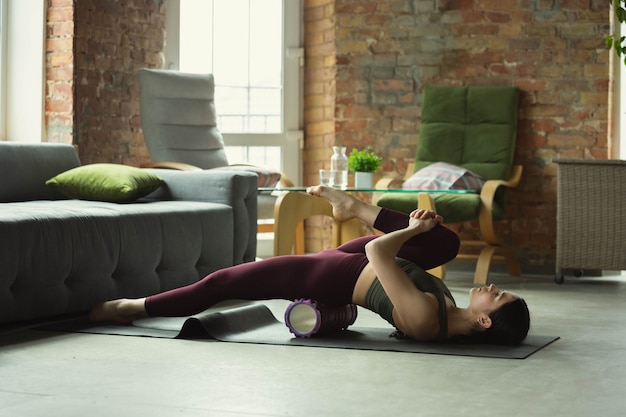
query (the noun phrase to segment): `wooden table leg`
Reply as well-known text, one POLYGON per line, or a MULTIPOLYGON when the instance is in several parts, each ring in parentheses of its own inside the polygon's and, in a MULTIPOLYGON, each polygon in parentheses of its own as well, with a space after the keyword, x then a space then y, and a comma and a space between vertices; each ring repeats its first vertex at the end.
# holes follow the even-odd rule
POLYGON ((332 227, 333 231, 333 236, 331 244, 335 247, 341 243, 342 239, 341 233, 342 229, 334 219, 332 212, 332 206, 327 200, 301 192, 284 192, 277 200, 275 205, 274 214, 275 223, 274 228, 274 256, 292 254, 294 249, 294 244, 296 231, 302 226, 302 222, 307 218, 314 215, 323 215, 331 217, 333 221, 332 227))
POLYGON ((421 209, 434 210, 435 210, 435 205, 434 201, 431 196, 430 193, 418 193, 418 204, 417 208, 421 209))
POLYGON ((341 222, 339 226, 341 230, 340 235, 340 245, 354 239, 362 236, 361 225, 361 221, 357 219, 352 219, 342 223, 341 222))

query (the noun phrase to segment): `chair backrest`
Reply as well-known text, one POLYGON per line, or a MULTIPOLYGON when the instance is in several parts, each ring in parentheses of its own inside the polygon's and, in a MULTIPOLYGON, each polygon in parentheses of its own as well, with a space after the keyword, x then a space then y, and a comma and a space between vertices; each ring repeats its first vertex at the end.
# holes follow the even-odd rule
POLYGON ((190 74, 167 70, 143 69, 138 72, 140 100, 140 116, 143 133, 152 162, 180 162, 190 164, 203 169, 210 169, 228 165, 222 136, 216 126, 216 115, 214 99, 214 79, 212 74, 190 74))
POLYGON ((517 131, 519 89, 515 87, 441 86, 429 86, 424 89, 422 100, 421 127, 417 149, 415 172, 435 162, 446 162, 469 169, 487 179, 503 179, 508 178, 513 160, 517 131))

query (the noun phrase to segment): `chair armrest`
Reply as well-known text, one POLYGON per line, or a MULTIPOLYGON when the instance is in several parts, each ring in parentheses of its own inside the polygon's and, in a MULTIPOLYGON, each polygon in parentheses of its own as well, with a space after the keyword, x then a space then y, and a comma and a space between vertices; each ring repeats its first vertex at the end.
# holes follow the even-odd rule
POLYGON ((487 242, 493 245, 498 245, 499 242, 495 234, 493 222, 493 203, 497 189, 501 186, 505 186, 511 188, 517 187, 520 181, 523 169, 522 165, 513 165, 508 179, 504 180, 490 180, 486 181, 482 188, 480 195, 481 202, 479 216, 479 224, 482 237, 487 242))
POLYGON ((142 168, 153 168, 168 169, 186 171, 198 171, 203 170, 196 166, 184 163, 176 162, 160 161, 162 162, 151 162, 141 165, 142 168))
MULTIPOLYGON (((274 171, 270 169, 269 169, 272 173, 276 173, 280 175, 278 182, 282 187, 293 187, 295 186, 291 179, 284 173, 282 172, 274 171)), ((231 167, 242 167, 257 168, 263 170, 267 170, 266 168, 259 167, 255 165, 251 164, 247 164, 241 163, 239 164, 232 164, 228 166, 231 167)))
POLYGON ((295 186, 292 180, 285 174, 281 172, 281 176, 279 182, 283 187, 287 188, 291 187, 295 187, 295 186))
POLYGON ((399 178, 393 177, 384 177, 377 181, 374 187, 376 189, 400 188, 403 182, 403 180, 399 178))
POLYGON ((257 175, 251 172, 241 171, 202 170, 196 171, 180 171, 168 169, 155 169, 147 168, 146 170, 164 179, 164 184, 142 200, 147 201, 199 201, 223 204, 232 207, 234 219, 234 258, 235 264, 243 262, 254 261, 256 256, 257 204, 257 175))

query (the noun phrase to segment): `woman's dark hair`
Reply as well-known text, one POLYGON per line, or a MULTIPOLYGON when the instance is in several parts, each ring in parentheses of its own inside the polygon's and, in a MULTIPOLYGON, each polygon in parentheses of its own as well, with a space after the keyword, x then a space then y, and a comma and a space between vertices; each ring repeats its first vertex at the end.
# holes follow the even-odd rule
POLYGON ((504 345, 519 345, 526 337, 528 333, 530 325, 530 315, 528 307, 524 299, 518 298, 513 301, 506 303, 496 310, 492 311, 489 315, 492 325, 484 331, 475 333, 468 337, 466 341, 472 343, 482 343, 504 345))
MULTIPOLYGON (((471 335, 460 335, 454 337, 450 340, 457 343, 476 344, 519 345, 527 336, 530 326, 530 315, 528 307, 524 299, 518 298, 513 301, 506 303, 496 310, 493 311, 489 314, 492 324, 486 331, 476 332, 471 335)), ((408 338, 400 331, 395 331, 389 336, 401 339, 408 338)))
POLYGON ((518 298, 510 302, 493 311, 489 315, 491 322, 491 327, 481 332, 476 332, 469 336, 456 336, 452 340, 459 343, 482 343, 494 345, 510 345, 515 346, 520 344, 526 337, 530 328, 530 313, 527 305, 523 298, 518 298))

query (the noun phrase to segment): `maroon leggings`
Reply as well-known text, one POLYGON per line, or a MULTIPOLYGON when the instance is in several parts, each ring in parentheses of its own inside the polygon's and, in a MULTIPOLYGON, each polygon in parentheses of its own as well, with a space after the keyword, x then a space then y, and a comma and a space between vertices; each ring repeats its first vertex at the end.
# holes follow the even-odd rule
MULTIPOLYGON (((199 313, 219 302, 227 300, 255 300, 278 299, 294 300, 301 298, 309 298, 330 306, 349 304, 359 275, 368 262, 365 253, 365 244, 379 236, 360 237, 333 249, 329 249, 313 255, 288 255, 269 258, 260 261, 245 263, 213 272, 201 280, 193 284, 148 297, 145 302, 145 307, 149 316, 185 316, 199 313)), ((458 235, 439 225, 429 231, 411 238, 402 246, 397 256, 411 261, 424 269, 430 269, 450 261, 456 256, 459 248, 458 235)), ((408 215, 382 208, 375 221, 374 228, 386 233, 404 228, 408 225, 408 215)))

